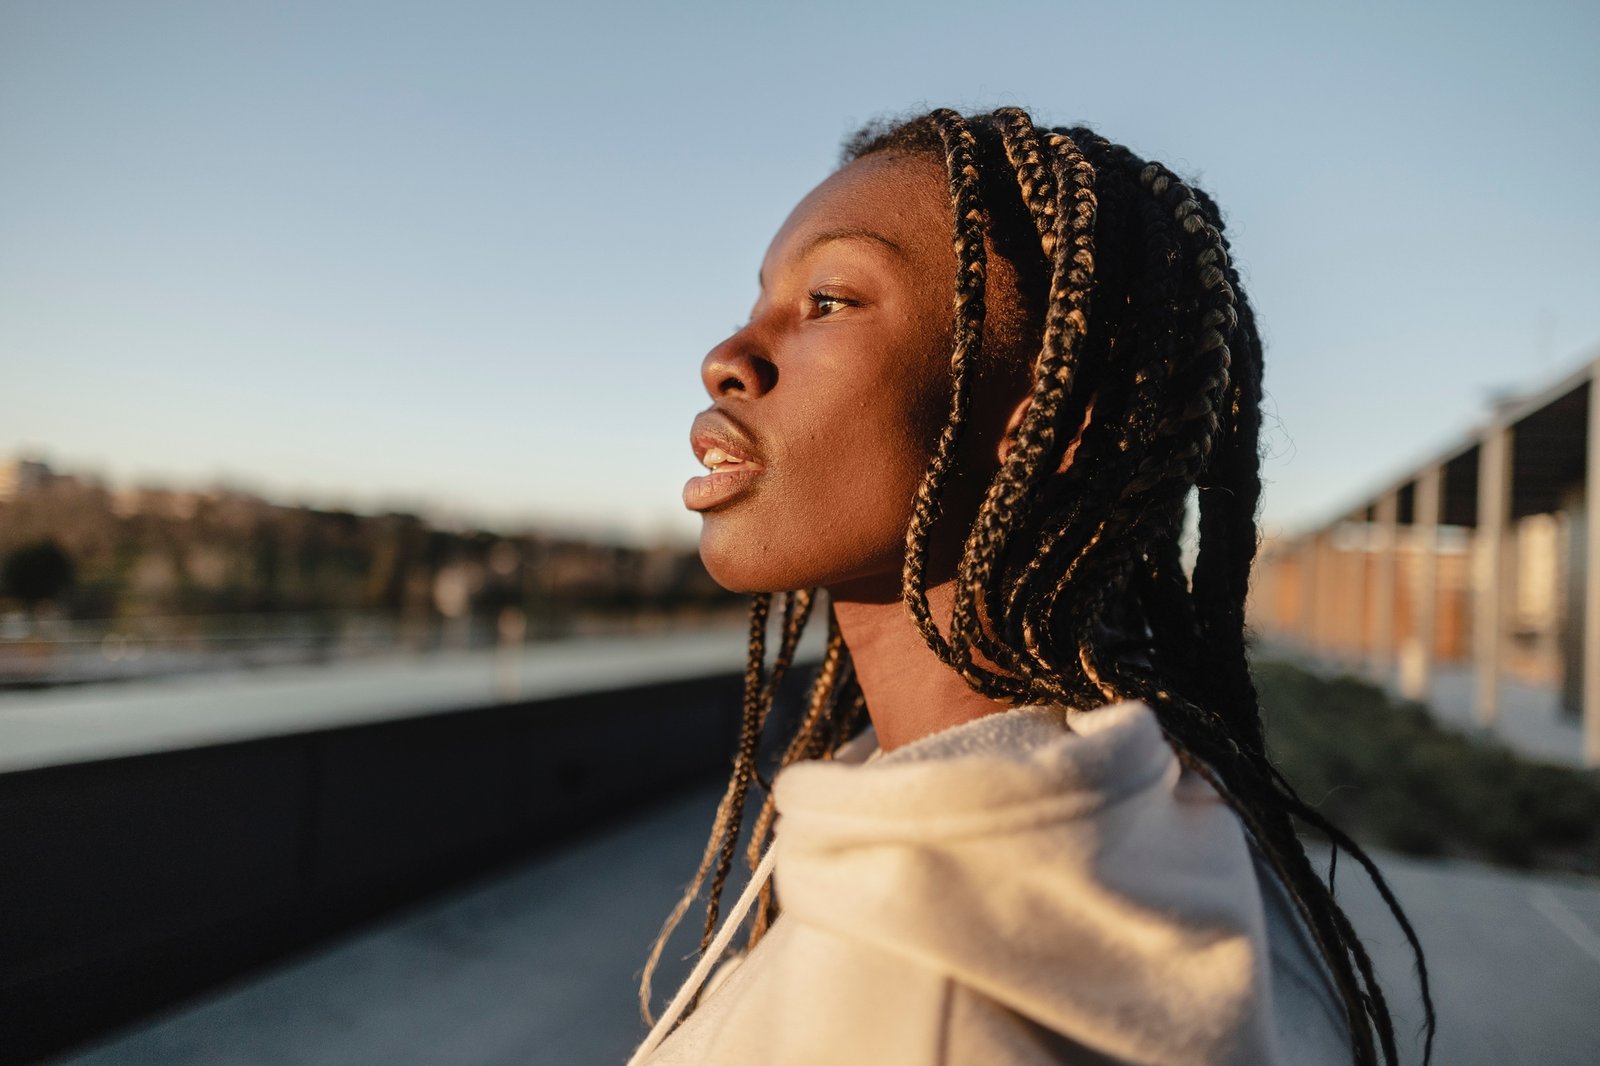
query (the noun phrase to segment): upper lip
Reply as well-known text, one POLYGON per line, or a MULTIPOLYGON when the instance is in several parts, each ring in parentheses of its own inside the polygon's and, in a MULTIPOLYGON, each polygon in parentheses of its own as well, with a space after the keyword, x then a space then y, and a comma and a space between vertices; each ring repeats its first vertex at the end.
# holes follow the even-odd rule
POLYGON ((714 406, 696 416, 691 427, 690 442, 697 460, 702 460, 709 449, 717 448, 737 460, 757 466, 765 466, 760 450, 752 434, 730 415, 714 406))

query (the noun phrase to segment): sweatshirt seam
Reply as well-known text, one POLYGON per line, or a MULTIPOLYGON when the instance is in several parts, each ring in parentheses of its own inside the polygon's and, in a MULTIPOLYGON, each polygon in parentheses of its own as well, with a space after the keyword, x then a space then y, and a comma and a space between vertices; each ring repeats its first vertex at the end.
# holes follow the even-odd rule
MULTIPOLYGON (((1087 731, 1074 728, 1073 719, 1093 715, 1099 716, 1101 712, 1132 705, 1154 717, 1154 711, 1146 701, 1136 698, 1112 702, 1087 711, 1076 711, 1059 705, 1031 704, 952 726, 912 741, 887 754, 877 747, 875 733, 870 758, 881 756, 896 765, 912 765, 923 762, 936 762, 970 753, 960 748, 960 743, 971 738, 984 736, 983 727, 991 727, 996 719, 1020 716, 1066 726, 1066 732, 1087 740, 1117 726, 1113 725, 1099 725, 1087 731), (944 751, 944 747, 955 744, 955 751, 944 751)), ((866 735, 864 731, 851 739, 851 744, 866 735)), ((986 742, 980 742, 979 751, 991 746, 986 742)))
POLYGON ((948 974, 942 974, 940 994, 940 1022, 935 1051, 934 1066, 950 1066, 950 1048, 953 1023, 954 991, 954 979, 948 974))
POLYGON ((1087 790, 1069 792, 967 812, 915 811, 903 817, 858 815, 847 811, 785 810, 780 806, 778 814, 785 819, 792 836, 817 827, 823 832, 867 832, 869 842, 875 838, 871 831, 893 834, 894 839, 958 840, 1000 831, 1035 828, 1052 823, 1075 820, 1107 812, 1143 794, 1166 776, 1175 760, 1169 752, 1126 789, 1113 796, 1087 790))

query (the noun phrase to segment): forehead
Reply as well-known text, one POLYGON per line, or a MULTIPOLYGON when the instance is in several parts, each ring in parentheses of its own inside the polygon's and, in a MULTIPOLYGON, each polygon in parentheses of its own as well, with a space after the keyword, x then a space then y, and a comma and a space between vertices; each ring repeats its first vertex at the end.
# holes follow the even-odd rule
POLYGON ((763 269, 764 274, 807 247, 817 234, 863 230, 881 235, 900 247, 912 262, 932 267, 953 256, 950 247, 952 225, 944 165, 930 157, 882 153, 852 161, 828 177, 798 203, 773 239, 763 269))

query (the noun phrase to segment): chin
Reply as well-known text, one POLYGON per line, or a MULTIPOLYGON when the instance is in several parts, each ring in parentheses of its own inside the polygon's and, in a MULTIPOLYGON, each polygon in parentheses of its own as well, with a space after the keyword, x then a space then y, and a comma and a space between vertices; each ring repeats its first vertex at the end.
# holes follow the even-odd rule
POLYGON ((904 556, 903 535, 891 528, 884 537, 872 539, 846 535, 828 536, 847 532, 825 521, 780 527, 764 526, 754 535, 721 515, 704 515, 698 551, 708 574, 722 587, 737 594, 770 593, 809 588, 831 588, 849 583, 882 579, 897 589, 904 556))
POLYGON ((699 548, 700 557, 708 573, 716 583, 731 592, 745 594, 782 591, 811 586, 803 583, 804 578, 787 553, 777 548, 772 538, 741 535, 715 516, 707 515, 703 520, 699 548))

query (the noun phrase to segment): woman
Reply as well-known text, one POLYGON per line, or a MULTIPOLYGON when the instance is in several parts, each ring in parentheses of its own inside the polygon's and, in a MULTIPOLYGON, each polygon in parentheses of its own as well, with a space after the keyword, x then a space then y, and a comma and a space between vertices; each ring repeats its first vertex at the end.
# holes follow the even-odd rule
POLYGON ((701 557, 721 585, 754 594, 742 734, 731 780, 695 881, 671 916, 645 970, 641 999, 648 1021, 650 975, 668 935, 711 877, 700 964, 632 1060, 638 1063, 1366 1063, 1397 1060, 1390 1017, 1365 950, 1295 836, 1293 817, 1319 828, 1367 867, 1422 961, 1412 929, 1361 850, 1298 799, 1268 761, 1245 651, 1242 614, 1256 536, 1261 346, 1213 203, 1164 169, 1085 129, 1039 130, 1021 109, 965 118, 946 109, 855 136, 839 169, 798 204, 768 248, 751 320, 707 355, 701 371, 712 405, 693 422, 693 448, 710 472, 685 486, 685 504, 702 515, 701 557), (757 768, 763 723, 820 590, 827 591, 828 638, 822 665, 771 787, 757 768), (747 848, 753 879, 719 933, 720 904, 753 779, 766 793, 747 848), (1198 491, 1199 552, 1190 578, 1180 563, 1179 536, 1190 491, 1198 491), (764 666, 769 609, 784 591, 776 663, 764 666), (704 981, 748 916, 748 951, 704 981))

